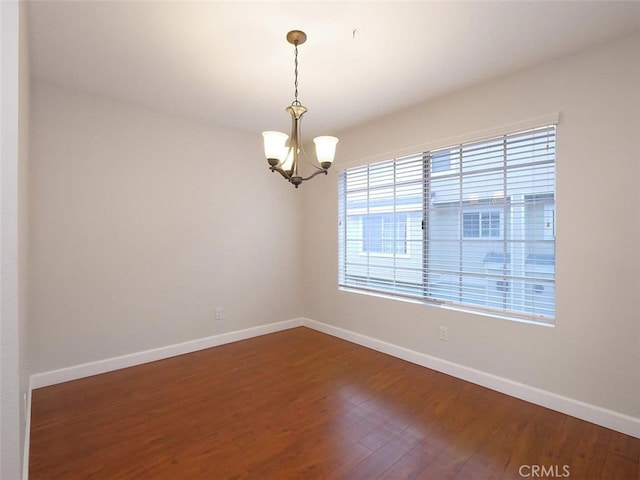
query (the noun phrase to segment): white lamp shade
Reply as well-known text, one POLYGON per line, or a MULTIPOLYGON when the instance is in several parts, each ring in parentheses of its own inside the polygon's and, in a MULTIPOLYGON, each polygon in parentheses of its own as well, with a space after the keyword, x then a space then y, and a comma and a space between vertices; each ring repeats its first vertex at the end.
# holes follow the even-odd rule
POLYGON ((262 133, 264 140, 264 150, 267 160, 272 159, 278 160, 278 163, 282 162, 287 152, 285 145, 289 135, 275 131, 266 131, 262 133))
POLYGON ((336 144, 339 142, 338 138, 331 136, 320 136, 313 139, 316 146, 316 153, 318 161, 325 169, 330 167, 334 159, 335 155, 336 144))

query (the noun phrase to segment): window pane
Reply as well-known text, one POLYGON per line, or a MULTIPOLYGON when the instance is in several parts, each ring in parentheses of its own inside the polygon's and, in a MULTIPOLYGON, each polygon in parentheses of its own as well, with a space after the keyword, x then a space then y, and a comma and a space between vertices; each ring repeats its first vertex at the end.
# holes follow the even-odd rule
POLYGON ((451 154, 450 150, 442 150, 444 151, 432 152, 431 157, 430 169, 432 174, 442 172, 446 172, 452 169, 451 158, 451 154))
POLYGON ((467 238, 480 238, 480 221, 478 212, 467 212, 463 214, 463 236, 467 238))

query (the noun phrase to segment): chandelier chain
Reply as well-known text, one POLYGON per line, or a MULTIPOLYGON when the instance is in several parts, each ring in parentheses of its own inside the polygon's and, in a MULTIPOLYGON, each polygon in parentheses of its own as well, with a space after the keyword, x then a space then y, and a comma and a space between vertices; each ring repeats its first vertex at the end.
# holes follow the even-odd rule
POLYGON ((292 105, 301 105, 301 103, 298 99, 298 47, 297 42, 294 46, 294 52, 295 50, 294 57, 294 91, 295 99, 292 103, 292 105))

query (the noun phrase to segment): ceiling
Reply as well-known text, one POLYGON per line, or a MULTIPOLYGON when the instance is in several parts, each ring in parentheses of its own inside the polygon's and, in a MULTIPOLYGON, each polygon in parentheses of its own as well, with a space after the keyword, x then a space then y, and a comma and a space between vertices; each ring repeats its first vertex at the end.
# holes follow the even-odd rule
POLYGON ((293 47, 285 41, 288 30, 303 29, 309 38, 299 49, 299 99, 310 109, 303 122, 307 135, 336 134, 355 125, 396 110, 640 30, 640 2, 593 1, 589 2, 386 1, 382 2, 342 1, 299 1, 294 2, 198 1, 28 1, 27 14, 31 76, 86 92, 119 99, 252 132, 267 130, 289 131, 289 118, 284 109, 293 99, 293 47))

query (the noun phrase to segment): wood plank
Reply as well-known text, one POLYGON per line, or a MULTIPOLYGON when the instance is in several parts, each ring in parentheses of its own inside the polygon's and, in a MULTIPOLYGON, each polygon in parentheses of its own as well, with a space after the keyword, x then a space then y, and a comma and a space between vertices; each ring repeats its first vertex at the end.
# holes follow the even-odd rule
POLYGON ((640 440, 629 437, 303 327, 41 389, 33 391, 30 461, 30 480, 81 479, 121 480, 134 478, 173 479, 275 479, 328 480, 446 478, 458 480, 522 478, 517 469, 525 463, 569 465, 574 479, 637 478, 640 440))

